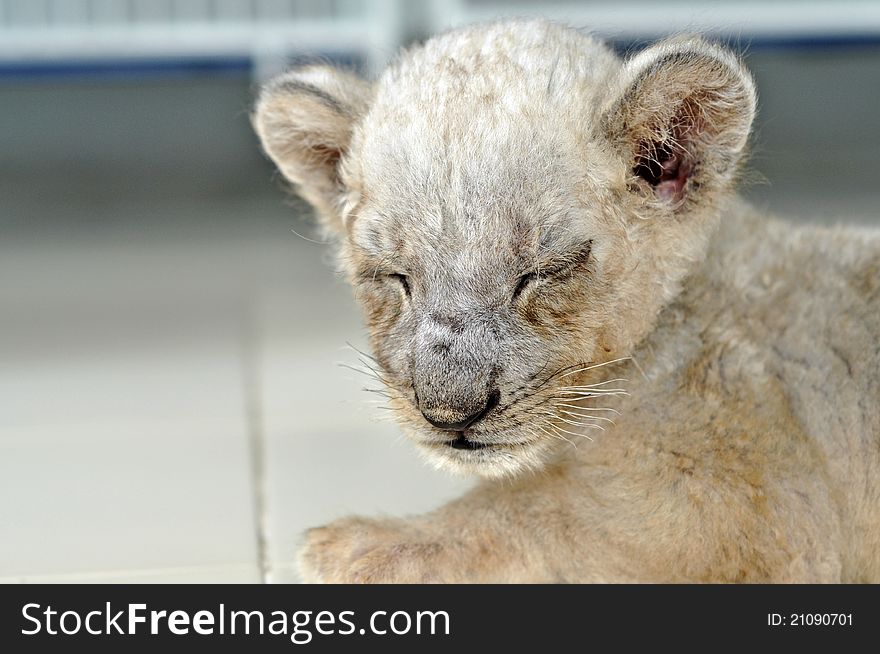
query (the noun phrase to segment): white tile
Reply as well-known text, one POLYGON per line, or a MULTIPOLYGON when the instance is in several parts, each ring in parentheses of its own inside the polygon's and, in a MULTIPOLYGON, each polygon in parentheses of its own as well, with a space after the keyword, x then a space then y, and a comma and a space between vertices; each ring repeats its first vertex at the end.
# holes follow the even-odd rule
POLYGON ((127 424, 156 420, 199 420, 238 421, 240 428, 243 411, 243 394, 241 374, 241 345, 233 339, 219 340, 186 347, 159 347, 153 343, 144 343, 139 351, 97 352, 85 356, 13 362, 5 365, 0 373, 0 395, 3 399, 0 411, 0 441, 20 439, 28 430, 41 429, 44 435, 67 439, 65 428, 69 426, 104 425, 111 421, 127 424))
POLYGON ((257 565, 248 452, 240 421, 229 423, 189 421, 128 423, 117 421, 109 423, 48 428, 44 425, 17 432, 19 437, 0 444, 0 577, 54 574, 87 574, 110 570, 239 564, 257 565))
POLYGON ((199 279, 187 278, 186 254, 174 253, 175 265, 168 271, 169 253, 160 247, 155 252, 76 245, 67 249, 16 251, 15 284, 6 276, 0 295, 5 311, 0 316, 0 509, 0 578, 25 579, 99 577, 118 570, 136 576, 143 571, 210 569, 247 570, 247 580, 258 577, 253 491, 242 361, 243 300, 209 275, 213 266, 197 248, 188 257, 199 279), (175 274, 186 281, 174 284, 175 274))

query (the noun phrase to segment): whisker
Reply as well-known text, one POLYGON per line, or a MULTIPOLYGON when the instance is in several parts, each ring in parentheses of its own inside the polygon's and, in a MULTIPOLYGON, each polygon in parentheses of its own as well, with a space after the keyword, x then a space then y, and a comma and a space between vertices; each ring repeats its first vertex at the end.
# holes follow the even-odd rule
POLYGON ((340 367, 348 369, 359 373, 378 378, 378 375, 372 369, 348 363, 344 362, 337 362, 336 365, 340 367))
POLYGON ((605 362, 599 364, 595 364, 582 368, 568 372, 564 374, 560 375, 560 377, 566 377, 583 372, 594 369, 606 366, 623 361, 631 359, 631 357, 621 357, 616 359, 605 362))
POLYGON ((651 382, 649 378, 641 366, 635 358, 632 358, 633 363, 636 368, 641 374, 645 381, 651 382))
MULTIPOLYGON (((576 403, 589 401, 601 397, 599 396, 585 395, 563 394, 565 395, 550 396, 545 403, 552 403, 556 406, 566 403, 576 403)), ((588 406, 578 406, 574 408, 593 408, 588 406)), ((605 400, 609 399, 609 396, 602 396, 605 400)), ((610 397, 615 397, 616 395, 610 397)))
POLYGON ((622 415, 621 412, 613 408, 603 407, 585 407, 578 405, 563 403, 558 403, 553 406, 564 407, 578 409, 584 409, 592 411, 609 411, 614 413, 618 415, 622 415))
POLYGON ((358 358, 363 366, 377 374, 384 374, 384 369, 377 363, 373 359, 369 358, 362 354, 358 354, 358 358))
POLYGON ((555 414, 544 412, 545 415, 549 415, 556 419, 568 424, 578 427, 600 427, 592 423, 571 420, 555 414))
POLYGON ((369 359, 379 365, 379 361, 372 355, 358 348, 352 344, 348 341, 346 341, 346 346, 358 354, 369 359))
MULTIPOLYGON (((563 420, 563 422, 568 422, 574 426, 581 427, 586 427, 603 431, 605 431, 605 428, 599 425, 591 423, 572 423, 561 418, 560 419, 557 415, 557 419, 563 420)), ((558 424, 553 426, 559 429, 563 429, 558 424)), ((568 433, 573 433, 571 432, 565 432, 568 433)), ((580 435, 578 434, 572 434, 575 435, 580 435)))
POLYGON ((593 415, 575 412, 563 409, 560 409, 560 413, 562 413, 573 417, 580 418, 605 421, 613 425, 616 424, 613 419, 601 416, 595 416, 593 415))
POLYGON ((361 367, 343 362, 336 363, 340 367, 345 368, 375 379, 381 382, 387 386, 391 386, 390 382, 385 376, 370 368, 361 367))
MULTIPOLYGON (((570 435, 585 438, 588 440, 593 441, 593 439, 587 435, 573 432, 564 429, 558 425, 550 423, 551 427, 555 429, 570 435)), ((592 426, 604 431, 602 427, 596 425, 592 426)))
POLYGON ((578 396, 586 398, 593 397, 599 397, 604 395, 609 396, 627 396, 631 395, 627 391, 620 389, 598 393, 590 391, 577 391, 561 389, 557 392, 567 395, 578 396))
POLYGON ((364 387, 361 390, 383 396, 390 399, 390 393, 384 390, 364 387))
MULTIPOLYGON (((559 375, 562 373, 572 369, 573 368, 583 365, 582 361, 581 363, 576 363, 568 366, 564 366, 558 369, 546 378, 536 387, 532 390, 532 394, 536 393, 559 375)), ((542 372, 546 367, 547 363, 541 368, 542 372)))
POLYGON ((568 388, 594 388, 616 382, 623 382, 628 384, 629 380, 625 378, 616 378, 596 383, 583 386, 571 387, 565 387, 568 388))
MULTIPOLYGON (((552 438, 558 440, 562 440, 569 443, 573 447, 577 450, 577 446, 575 443, 561 435, 550 432, 545 429, 539 425, 538 428, 543 432, 552 438)), ((554 426, 550 423, 545 421, 547 425, 554 426)))

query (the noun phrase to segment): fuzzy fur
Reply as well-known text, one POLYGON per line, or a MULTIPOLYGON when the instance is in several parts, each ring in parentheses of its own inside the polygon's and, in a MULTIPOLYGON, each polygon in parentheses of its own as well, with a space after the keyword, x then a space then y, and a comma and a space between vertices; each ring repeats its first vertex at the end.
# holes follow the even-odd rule
POLYGON ((433 465, 488 478, 478 489, 433 513, 405 520, 348 519, 309 532, 299 561, 309 581, 880 581, 880 236, 875 232, 797 227, 760 215, 735 196, 734 185, 757 105, 751 76, 732 54, 697 37, 662 41, 624 63, 599 42, 579 32, 541 21, 507 21, 450 32, 403 53, 373 85, 327 66, 294 70, 265 87, 253 117, 267 153, 317 211, 364 308, 377 370, 400 424, 433 465), (483 410, 480 420, 452 431, 434 425, 464 424, 483 410))

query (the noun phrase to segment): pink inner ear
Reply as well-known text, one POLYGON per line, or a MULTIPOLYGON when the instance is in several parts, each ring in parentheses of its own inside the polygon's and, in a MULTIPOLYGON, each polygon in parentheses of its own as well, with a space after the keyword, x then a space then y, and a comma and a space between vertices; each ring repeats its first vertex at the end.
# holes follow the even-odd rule
POLYGON ((646 181, 652 186, 657 197, 675 204, 681 201, 684 196, 686 183, 692 171, 692 167, 681 148, 666 144, 651 143, 642 148, 642 154, 638 158, 632 172, 646 181))
POLYGON ((684 197, 684 187, 690 172, 685 164, 682 157, 676 154, 660 164, 662 173, 655 187, 655 192, 658 197, 677 203, 684 197))

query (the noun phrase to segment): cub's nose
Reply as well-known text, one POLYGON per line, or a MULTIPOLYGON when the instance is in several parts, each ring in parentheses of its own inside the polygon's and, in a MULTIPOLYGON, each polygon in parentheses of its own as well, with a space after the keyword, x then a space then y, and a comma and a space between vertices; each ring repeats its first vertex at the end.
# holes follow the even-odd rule
POLYGON ((484 417, 500 403, 500 391, 496 389, 489 393, 487 400, 484 406, 461 420, 450 422, 439 419, 434 411, 427 410, 420 405, 420 411, 427 421, 434 426, 440 429, 452 431, 462 431, 473 425, 484 417))

